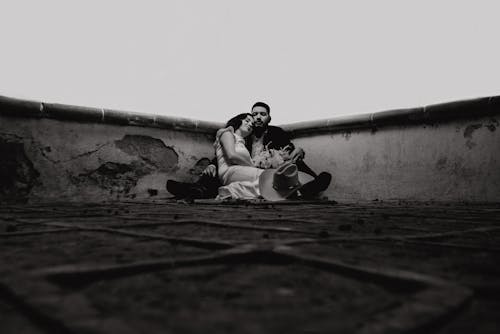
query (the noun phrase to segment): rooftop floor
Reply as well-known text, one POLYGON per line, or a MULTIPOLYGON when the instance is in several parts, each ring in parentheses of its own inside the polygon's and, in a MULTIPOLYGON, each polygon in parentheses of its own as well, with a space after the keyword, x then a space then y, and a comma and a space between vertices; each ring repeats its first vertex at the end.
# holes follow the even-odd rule
POLYGON ((334 202, 218 203, 213 201, 181 202, 170 200, 157 200, 148 202, 87 204, 67 203, 8 205, 0 206, 0 329, 1 333, 212 333, 329 333, 333 332, 384 333, 392 332, 475 333, 498 333, 500 326, 500 204, 395 203, 375 202, 356 204, 339 204, 334 202))

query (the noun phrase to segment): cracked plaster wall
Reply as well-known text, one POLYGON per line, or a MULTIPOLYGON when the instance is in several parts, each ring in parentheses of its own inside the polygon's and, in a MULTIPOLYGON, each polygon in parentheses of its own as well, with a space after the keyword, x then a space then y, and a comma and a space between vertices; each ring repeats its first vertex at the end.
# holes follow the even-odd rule
POLYGON ((207 161, 213 158, 214 153, 211 136, 204 134, 153 128, 59 121, 47 119, 29 119, 6 117, 0 115, 0 153, 4 157, 0 169, 1 182, 0 201, 19 200, 46 201, 85 201, 128 200, 148 198, 152 196, 170 196, 165 188, 166 179, 171 178, 186 181, 193 181, 207 161))
MULTIPOLYGON (((216 124, 202 124, 192 120, 158 118, 154 116, 144 117, 120 112, 49 105, 3 98, 2 110, 7 116, 0 115, 0 202, 11 199, 18 200, 57 201, 76 200, 93 201, 129 199, 168 195, 165 189, 165 181, 169 178, 185 181, 193 181, 213 156, 213 137, 196 128, 215 129, 216 124), (196 133, 173 129, 195 129, 196 133), (17 118, 18 111, 28 118, 17 118), (112 121, 115 125, 103 123, 104 120, 112 121), (60 117, 65 122, 47 117, 60 117)), ((349 201, 372 200, 500 201, 500 164, 499 97, 490 97, 420 108, 390 111, 328 120, 313 121, 284 127, 297 136, 294 142, 306 150, 306 161, 316 171, 330 171, 333 176, 332 184, 325 194, 331 198, 349 201)))
POLYGON ((500 201, 500 135, 499 117, 485 117, 472 120, 463 120, 431 125, 391 126, 375 131, 369 129, 319 134, 312 134, 294 139, 294 143, 306 151, 306 162, 316 171, 329 171, 333 176, 332 184, 325 193, 328 198, 348 201, 377 200, 491 201, 496 202, 500 201))

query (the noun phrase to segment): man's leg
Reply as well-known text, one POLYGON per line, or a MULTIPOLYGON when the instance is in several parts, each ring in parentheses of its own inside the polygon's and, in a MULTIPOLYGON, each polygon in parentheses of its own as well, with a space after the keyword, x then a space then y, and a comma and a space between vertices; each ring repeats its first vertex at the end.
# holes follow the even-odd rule
POLYGON ((331 174, 327 172, 321 172, 318 176, 302 159, 296 162, 298 170, 308 174, 314 177, 315 179, 305 184, 300 190, 301 195, 305 198, 313 198, 319 193, 327 189, 331 181, 331 174))
POLYGON ((305 172, 306 173, 314 177, 317 177, 317 175, 303 160, 299 160, 295 163, 297 166, 299 171, 305 172))

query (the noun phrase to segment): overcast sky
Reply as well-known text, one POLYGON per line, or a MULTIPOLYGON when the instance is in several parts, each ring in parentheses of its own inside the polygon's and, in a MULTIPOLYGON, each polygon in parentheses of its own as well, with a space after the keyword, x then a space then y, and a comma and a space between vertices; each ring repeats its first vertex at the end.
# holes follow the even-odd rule
POLYGON ((236 114, 249 111, 253 102, 260 100, 270 103, 274 124, 328 118, 338 115, 371 112, 500 94, 500 26, 498 1, 380 0, 357 1, 311 0, 182 0, 178 1, 72 0, 2 0, 0 26, 0 95, 53 102, 186 117, 203 120, 224 121, 236 114))

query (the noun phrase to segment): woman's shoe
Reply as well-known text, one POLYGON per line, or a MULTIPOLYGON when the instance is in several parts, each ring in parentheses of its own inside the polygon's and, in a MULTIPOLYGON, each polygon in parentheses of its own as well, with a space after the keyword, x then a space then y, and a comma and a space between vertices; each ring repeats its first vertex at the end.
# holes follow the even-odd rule
POLYGON ((188 183, 180 182, 173 180, 167 180, 166 187, 169 193, 173 195, 177 198, 184 198, 188 197, 188 192, 187 194, 188 186, 192 184, 188 183))
POLYGON ((166 189, 177 198, 185 198, 198 199, 207 198, 207 188, 197 183, 191 183, 181 182, 173 180, 167 180, 166 189))

